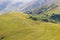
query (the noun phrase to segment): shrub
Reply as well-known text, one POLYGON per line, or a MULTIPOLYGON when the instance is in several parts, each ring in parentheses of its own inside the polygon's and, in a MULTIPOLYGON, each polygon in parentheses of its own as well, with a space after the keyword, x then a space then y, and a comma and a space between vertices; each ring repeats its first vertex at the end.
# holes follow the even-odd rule
POLYGON ((41 21, 48 22, 48 19, 41 19, 43 20, 41 21))
POLYGON ((30 16, 29 18, 35 21, 37 21, 37 18, 35 17, 30 16))

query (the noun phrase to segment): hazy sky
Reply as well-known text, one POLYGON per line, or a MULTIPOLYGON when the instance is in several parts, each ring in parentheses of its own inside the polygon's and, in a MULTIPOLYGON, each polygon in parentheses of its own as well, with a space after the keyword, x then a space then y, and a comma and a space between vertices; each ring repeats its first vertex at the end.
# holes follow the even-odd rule
POLYGON ((34 0, 0 0, 0 2, 7 1, 12 1, 13 3, 16 2, 20 2, 27 3, 32 1, 36 1, 34 0))
POLYGON ((20 2, 18 1, 22 2, 26 2, 25 3, 33 1, 34 0, 10 0, 14 2, 20 2))

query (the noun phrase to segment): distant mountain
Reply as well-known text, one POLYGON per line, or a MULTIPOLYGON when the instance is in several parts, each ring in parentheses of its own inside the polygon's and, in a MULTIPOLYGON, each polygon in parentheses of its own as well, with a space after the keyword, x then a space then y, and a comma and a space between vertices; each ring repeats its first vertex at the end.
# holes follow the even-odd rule
POLYGON ((23 4, 22 2, 15 2, 17 3, 14 4, 12 5, 17 7, 23 4))
POLYGON ((39 0, 35 1, 32 5, 27 6, 25 9, 22 10, 25 11, 27 13, 28 13, 30 12, 28 11, 33 12, 36 10, 41 9, 41 8, 46 6, 47 8, 47 5, 53 4, 55 2, 52 0, 39 0))
POLYGON ((6 12, 5 13, 14 11, 17 12, 23 12, 30 13, 35 11, 36 13, 40 10, 38 9, 41 9, 41 7, 45 7, 46 5, 46 8, 48 4, 49 5, 55 2, 53 1, 55 0, 34 0, 29 2, 25 2, 19 1, 15 2, 10 0, 5 0, 7 1, 2 0, 4 1, 0 1, 1 2, 3 3, 0 3, 0 13, 6 12), (38 11, 37 12, 37 10, 38 10, 38 11))
POLYGON ((7 2, 2 2, 4 3, 0 4, 0 11, 5 9, 8 5, 10 2, 11 1, 5 1, 7 2))
POLYGON ((15 2, 8 0, 2 0, 4 1, 0 1, 1 2, 0 5, 0 13, 5 13, 15 11, 16 9, 20 9, 17 7, 19 7, 24 3, 20 2, 15 2))

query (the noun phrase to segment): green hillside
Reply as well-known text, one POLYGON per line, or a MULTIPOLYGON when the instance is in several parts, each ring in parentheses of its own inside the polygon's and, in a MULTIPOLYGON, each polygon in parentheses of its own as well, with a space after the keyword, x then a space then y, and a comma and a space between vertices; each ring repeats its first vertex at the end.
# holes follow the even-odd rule
POLYGON ((47 22, 38 21, 34 21, 30 19, 29 20, 29 15, 21 13, 19 13, 15 12, 17 13, 12 13, 0 15, 0 40, 60 40, 60 25, 59 24, 55 24, 47 22))
POLYGON ((59 5, 60 2, 58 2, 48 5, 46 5, 41 8, 36 8, 36 9, 35 13, 30 14, 30 19, 35 20, 48 22, 55 23, 60 23, 60 3, 59 5))

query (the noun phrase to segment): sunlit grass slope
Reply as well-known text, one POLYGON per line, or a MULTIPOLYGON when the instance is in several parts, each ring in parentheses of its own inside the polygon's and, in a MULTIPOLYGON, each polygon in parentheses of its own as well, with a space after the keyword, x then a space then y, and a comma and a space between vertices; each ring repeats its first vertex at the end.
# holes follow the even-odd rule
POLYGON ((0 16, 0 40, 3 40, 1 39, 6 40, 60 40, 60 25, 59 24, 55 24, 46 22, 42 22, 30 20, 28 17, 30 17, 26 14, 20 13, 15 12, 17 13, 14 13, 4 14, 0 16))

